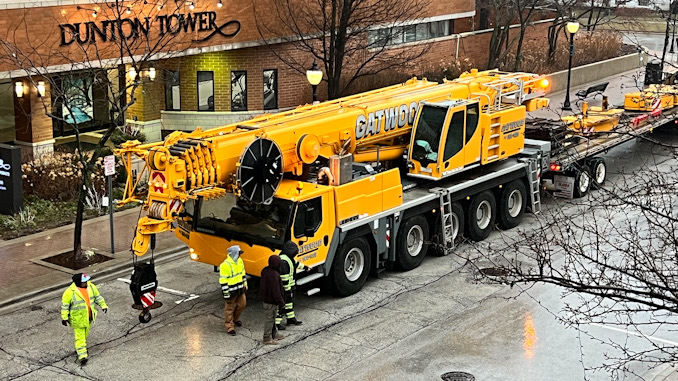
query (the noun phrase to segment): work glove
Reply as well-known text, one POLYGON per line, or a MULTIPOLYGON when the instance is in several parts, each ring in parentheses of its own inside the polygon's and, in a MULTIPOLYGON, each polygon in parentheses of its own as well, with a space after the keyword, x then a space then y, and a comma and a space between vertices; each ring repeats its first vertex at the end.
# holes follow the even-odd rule
POLYGON ((106 308, 104 308, 103 311, 105 314, 107 313, 108 309, 106 308))
POLYGON ((68 326, 68 320, 62 320, 62 325, 64 326, 68 326))

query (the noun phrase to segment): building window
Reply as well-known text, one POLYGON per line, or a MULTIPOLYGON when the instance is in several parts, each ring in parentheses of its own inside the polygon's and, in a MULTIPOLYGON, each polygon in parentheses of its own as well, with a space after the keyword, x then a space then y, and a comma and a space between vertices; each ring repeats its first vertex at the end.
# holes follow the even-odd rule
POLYGON ((197 71, 198 99, 198 111, 215 111, 214 100, 214 75, 213 71, 197 71))
POLYGON ((173 71, 167 70, 164 72, 165 88, 165 111, 180 111, 181 107, 180 100, 180 76, 178 71, 173 71))
POLYGON ((369 31, 368 36, 370 47, 381 47, 385 45, 395 45, 412 42, 429 40, 430 39, 449 36, 454 33, 454 19, 443 20, 409 25, 397 27, 382 28, 369 31))
POLYGON ((247 111, 247 97, 246 76, 246 71, 231 71, 231 111, 247 111))
POLYGON ((263 96, 264 102, 263 106, 264 110, 277 109, 278 107, 278 95, 277 74, 277 70, 273 69, 264 70, 263 75, 263 96))

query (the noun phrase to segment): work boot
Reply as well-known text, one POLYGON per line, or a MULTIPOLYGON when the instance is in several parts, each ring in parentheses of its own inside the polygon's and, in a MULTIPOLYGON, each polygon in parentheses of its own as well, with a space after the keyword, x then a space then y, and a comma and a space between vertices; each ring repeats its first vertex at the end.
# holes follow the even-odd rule
POLYGON ((231 331, 227 331, 227 333, 233 336, 237 335, 236 334, 236 331, 234 330, 229 330, 231 331))
POLYGON ((242 327, 243 324, 242 321, 238 320, 236 321, 234 321, 235 326, 240 327, 242 327))
POLYGON ((302 324, 302 321, 300 321, 295 318, 289 318, 291 319, 287 319, 287 325, 293 325, 297 326, 302 324))
POLYGON ((83 358, 79 360, 81 366, 83 366, 87 364, 88 360, 88 358, 83 358))
POLYGON ((266 345, 278 345, 278 342, 276 340, 270 339, 272 340, 264 341, 263 340, 263 344, 266 345))
POLYGON ((277 324, 276 326, 277 330, 286 330, 286 327, 285 326, 281 324, 277 324))
POLYGON ((285 336, 282 334, 278 332, 276 332, 274 339, 277 340, 283 339, 285 336))

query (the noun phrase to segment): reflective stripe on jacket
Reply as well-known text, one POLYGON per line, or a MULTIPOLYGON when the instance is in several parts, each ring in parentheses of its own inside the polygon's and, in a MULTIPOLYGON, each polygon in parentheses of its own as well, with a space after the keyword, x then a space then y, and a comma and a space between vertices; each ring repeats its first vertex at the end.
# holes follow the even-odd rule
POLYGON ((101 309, 108 308, 104 299, 100 294, 96 286, 92 282, 87 282, 88 293, 92 316, 90 322, 87 304, 81 292, 79 291, 77 286, 73 282, 64 292, 62 296, 61 315, 62 320, 68 320, 71 326, 75 328, 85 328, 90 326, 96 320, 97 311, 93 306, 95 302, 101 309))
POLYGON ((246 274, 243 259, 239 257, 237 263, 229 256, 227 256, 220 266, 220 276, 219 281, 221 285, 224 298, 229 298, 244 293, 247 286, 246 274))
POLYGON ((282 267, 286 272, 281 274, 281 278, 283 285, 284 291, 288 291, 295 286, 295 268, 293 260, 286 255, 280 255, 281 259, 288 265, 282 267))

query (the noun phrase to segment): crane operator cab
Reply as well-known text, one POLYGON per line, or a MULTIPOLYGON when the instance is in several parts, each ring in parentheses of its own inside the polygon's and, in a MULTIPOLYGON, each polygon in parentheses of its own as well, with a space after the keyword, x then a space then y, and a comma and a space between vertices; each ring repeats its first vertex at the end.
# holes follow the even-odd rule
POLYGON ((426 102, 421 106, 415 123, 408 163, 410 175, 439 179, 478 165, 480 163, 481 135, 478 131, 478 126, 480 119, 480 106, 477 99, 430 103, 426 102))

